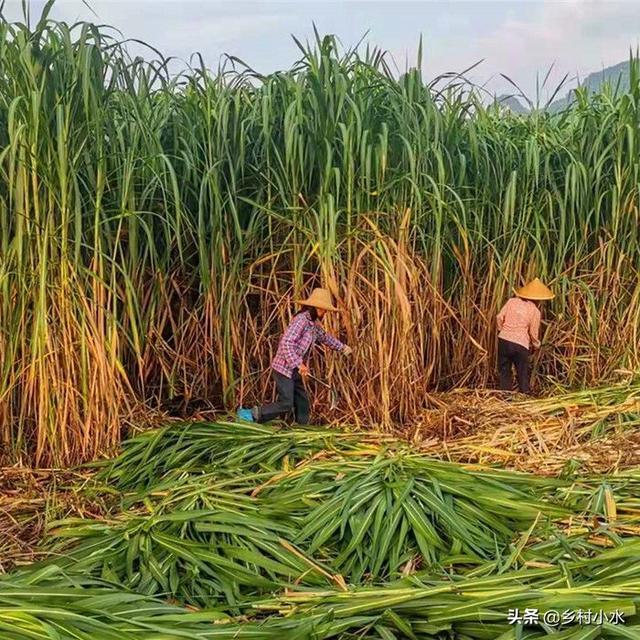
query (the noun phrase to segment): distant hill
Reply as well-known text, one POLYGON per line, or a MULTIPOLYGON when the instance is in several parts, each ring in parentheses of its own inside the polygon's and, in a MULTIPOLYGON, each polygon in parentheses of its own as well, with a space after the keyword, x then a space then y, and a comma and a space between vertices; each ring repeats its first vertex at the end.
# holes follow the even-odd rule
MULTIPOLYGON (((625 61, 590 74, 582 81, 578 83, 581 88, 586 88, 590 93, 599 91, 606 82, 613 87, 619 86, 619 90, 623 92, 627 91, 630 85, 629 70, 629 62, 625 61)), ((555 101, 550 105, 549 110, 555 112, 567 107, 574 100, 574 88, 566 94, 566 96, 555 101)))
POLYGON ((514 113, 525 114, 529 113, 529 109, 521 104, 515 96, 507 95, 502 95, 496 98, 496 102, 500 105, 501 108, 508 109, 514 113))
MULTIPOLYGON (((604 84, 608 83, 613 87, 619 86, 619 91, 628 91, 630 82, 629 77, 629 62, 625 61, 617 64, 589 74, 579 83, 578 87, 585 88, 590 92, 598 92, 604 84)), ((526 114, 529 113, 529 108, 521 103, 517 96, 501 95, 495 99, 503 108, 508 109, 514 113, 526 114)), ((565 96, 557 99, 547 108, 552 112, 557 112, 565 108, 573 102, 575 89, 570 89, 565 96)))

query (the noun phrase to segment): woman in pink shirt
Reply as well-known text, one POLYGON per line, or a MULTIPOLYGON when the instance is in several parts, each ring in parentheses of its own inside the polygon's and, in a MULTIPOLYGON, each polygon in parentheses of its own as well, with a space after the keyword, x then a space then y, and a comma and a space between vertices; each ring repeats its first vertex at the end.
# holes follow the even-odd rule
POLYGON ((508 300, 497 316, 498 340, 498 362, 500 386, 500 390, 511 390, 513 382, 512 369, 515 365, 518 386, 521 393, 530 394, 529 375, 529 367, 530 351, 540 347, 539 333, 541 314, 539 308, 539 301, 552 299, 555 295, 537 278, 515 292, 516 296, 508 300))

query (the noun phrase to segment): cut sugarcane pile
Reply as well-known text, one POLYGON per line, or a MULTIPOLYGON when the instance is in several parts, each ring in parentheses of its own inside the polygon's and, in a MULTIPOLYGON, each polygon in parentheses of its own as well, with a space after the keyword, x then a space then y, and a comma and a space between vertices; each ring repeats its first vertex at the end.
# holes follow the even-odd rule
POLYGON ((102 517, 69 518, 50 524, 44 561, 17 569, 0 579, 0 637, 21 640, 33 638, 147 640, 228 638, 342 640, 540 638, 558 629, 510 624, 508 610, 533 608, 539 611, 576 609, 622 613, 626 624, 580 625, 573 622, 554 636, 561 639, 636 638, 640 632, 640 537, 640 477, 633 474, 577 479, 552 478, 433 459, 416 452, 409 443, 390 437, 331 429, 287 428, 222 422, 172 425, 128 440, 119 458, 101 463, 95 477, 78 492, 117 497, 118 505, 102 517))

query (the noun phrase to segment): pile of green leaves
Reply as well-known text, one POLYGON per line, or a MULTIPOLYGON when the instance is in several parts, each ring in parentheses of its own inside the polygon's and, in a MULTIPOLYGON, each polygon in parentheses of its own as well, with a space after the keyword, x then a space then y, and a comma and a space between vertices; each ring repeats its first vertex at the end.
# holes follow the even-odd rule
POLYGON ((309 428, 280 428, 276 426, 221 421, 213 423, 193 423, 171 424, 163 428, 147 431, 123 443, 122 452, 118 457, 100 465, 99 478, 121 490, 141 490, 157 484, 167 475, 174 477, 182 473, 215 472, 220 475, 280 470, 315 455, 357 450, 363 443, 384 440, 385 436, 373 433, 368 434, 348 432, 337 429, 309 428))
POLYGON ((525 488, 518 474, 496 474, 492 476, 465 470, 457 465, 426 459, 417 455, 383 454, 377 458, 326 462, 309 466, 287 475, 264 490, 264 497, 298 516, 299 528, 295 541, 313 554, 328 549, 332 552, 331 565, 354 583, 396 576, 404 567, 425 566, 434 569, 442 565, 476 563, 489 558, 502 551, 517 532, 527 528, 542 515, 544 520, 568 514, 561 506, 535 498, 531 488, 556 484, 553 480, 535 481, 525 488))
POLYGON ((362 447, 357 435, 303 427, 288 431, 269 427, 221 423, 171 426, 145 434, 126 444, 122 454, 101 471, 103 479, 119 487, 144 487, 123 495, 125 514, 101 523, 73 520, 57 523, 51 534, 56 541, 54 561, 64 567, 115 582, 146 595, 163 594, 199 606, 223 602, 236 612, 241 601, 260 597, 292 584, 315 588, 342 583, 344 577, 353 584, 369 584, 400 576, 402 571, 478 564, 503 551, 519 532, 539 520, 547 521, 569 513, 560 506, 535 494, 555 488, 559 482, 506 472, 474 470, 412 454, 405 445, 362 447))
POLYGON ((145 595, 165 595, 203 608, 222 601, 237 613, 237 604, 250 597, 277 590, 300 581, 312 586, 326 586, 330 573, 288 541, 295 539, 297 529, 285 521, 263 516, 256 501, 243 496, 219 494, 216 499, 209 493, 210 508, 205 509, 168 510, 161 504, 151 512, 122 516, 113 522, 97 523, 80 520, 65 521, 53 532, 58 542, 54 562, 67 569, 108 580, 145 595))
POLYGON ((637 479, 633 474, 618 478, 571 481, 425 459, 400 442, 361 442, 357 434, 302 428, 291 430, 223 423, 169 426, 133 439, 118 458, 104 465, 100 473, 106 491, 119 493, 121 510, 102 520, 75 519, 56 522, 50 532, 50 560, 0 580, 0 628, 10 640, 44 639, 155 639, 350 640, 534 640, 550 634, 565 640, 632 638, 640 628, 640 541, 627 535, 623 523, 635 523, 637 479), (565 629, 509 624, 507 611, 529 607, 540 611, 575 608, 624 612, 627 625, 570 625, 565 629), (566 528, 566 523, 590 521, 591 529, 578 534, 566 528), (167 600, 192 610, 166 604, 167 600))

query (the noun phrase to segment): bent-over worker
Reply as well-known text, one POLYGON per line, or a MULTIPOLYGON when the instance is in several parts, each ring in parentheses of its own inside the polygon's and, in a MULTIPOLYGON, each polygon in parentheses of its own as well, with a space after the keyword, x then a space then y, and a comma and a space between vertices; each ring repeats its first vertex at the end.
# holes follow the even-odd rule
POLYGON ((530 394, 529 368, 530 352, 540 347, 539 332, 541 317, 539 306, 541 301, 553 299, 554 294, 537 278, 515 292, 515 297, 510 298, 497 315, 499 384, 501 390, 511 390, 513 382, 512 369, 515 366, 519 391, 525 394, 530 394))
POLYGON ((293 409, 296 424, 309 424, 310 404, 304 381, 309 374, 309 368, 305 363, 305 359, 314 343, 319 343, 347 355, 352 354, 352 349, 333 336, 325 332, 320 323, 327 311, 338 311, 332 302, 330 291, 317 287, 306 300, 298 301, 302 308, 293 318, 280 339, 276 354, 271 364, 272 374, 279 395, 275 402, 261 406, 256 406, 251 409, 240 408, 237 416, 244 420, 262 423, 286 415, 293 409))

